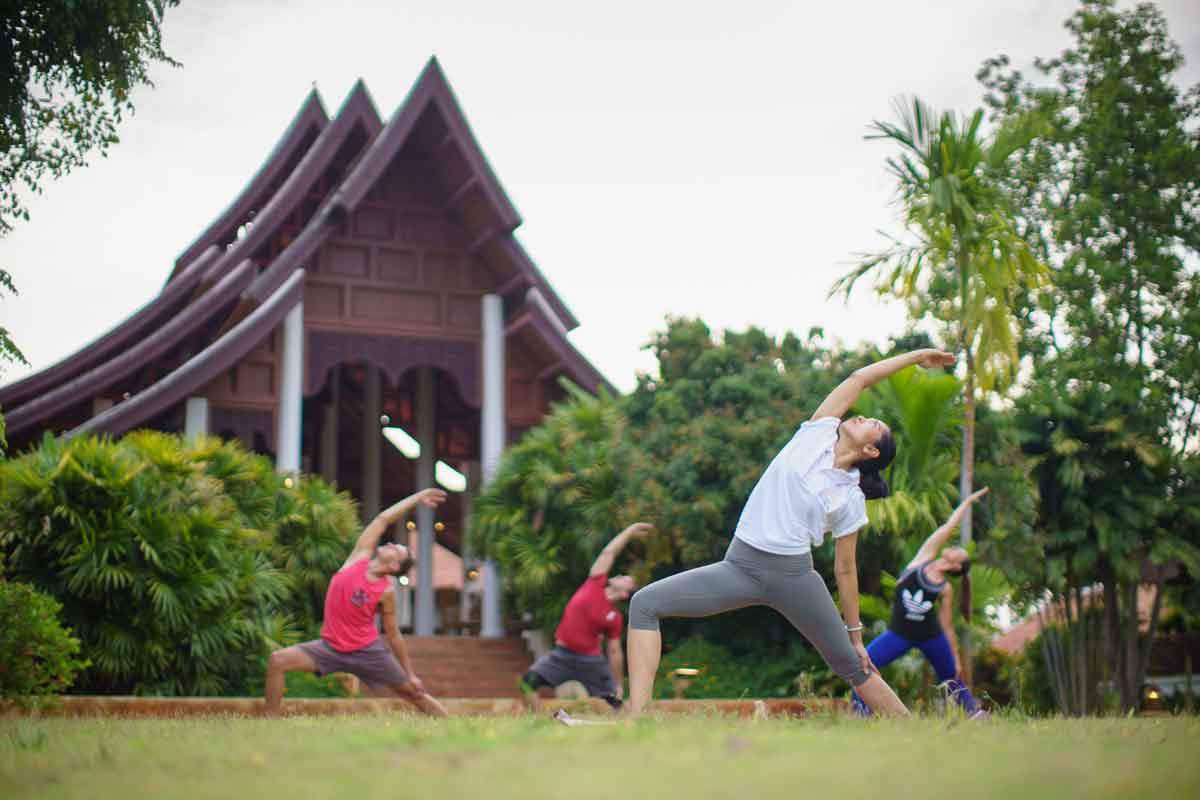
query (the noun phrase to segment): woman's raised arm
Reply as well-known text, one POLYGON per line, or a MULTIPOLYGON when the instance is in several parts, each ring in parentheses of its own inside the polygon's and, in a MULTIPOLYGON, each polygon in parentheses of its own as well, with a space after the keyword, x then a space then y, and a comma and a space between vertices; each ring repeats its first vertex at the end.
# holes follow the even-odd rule
POLYGON ((812 419, 819 419, 825 417, 841 417, 852 407, 864 390, 876 384, 902 369, 916 364, 926 368, 954 366, 957 357, 950 353, 931 348, 918 350, 888 358, 861 368, 855 371, 835 388, 824 400, 813 414, 812 419))

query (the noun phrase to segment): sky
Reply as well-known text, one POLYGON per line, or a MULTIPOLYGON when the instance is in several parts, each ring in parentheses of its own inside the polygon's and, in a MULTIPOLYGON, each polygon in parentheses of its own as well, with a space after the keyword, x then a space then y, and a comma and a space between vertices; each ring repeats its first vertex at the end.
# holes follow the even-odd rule
MULTIPOLYGON (((643 347, 668 316, 700 316, 715 330, 757 325, 776 335, 818 326, 845 343, 883 342, 906 327, 902 307, 880 301, 865 284, 848 303, 826 297, 833 282, 864 253, 884 246, 883 231, 899 233, 893 186, 883 166, 891 146, 863 139, 873 119, 892 119, 895 99, 914 94, 939 108, 969 111, 982 103, 975 72, 986 58, 1004 53, 1028 73, 1036 56, 1054 56, 1071 42, 1062 24, 1077 4, 1060 0, 807 3, 748 0, 739 3, 651 2, 564 3, 559 0, 440 0, 409 9, 395 2, 327 3, 308 0, 185 0, 164 19, 164 48, 183 68, 153 67, 154 87, 135 92, 136 115, 120 127, 120 144, 29 200, 31 217, 0 243, 0 266, 10 271, 20 294, 0 299, 0 318, 33 366, 7 367, 0 382, 11 382, 63 358, 119 323, 160 291, 174 260, 246 185, 315 83, 332 113, 361 76, 385 120, 399 104, 431 54, 438 57, 492 166, 524 220, 516 235, 581 323, 571 341, 622 391, 634 387, 637 371, 653 371, 654 359, 643 347)), ((1200 2, 1163 0, 1172 36, 1185 50, 1184 85, 1200 84, 1200 2)))

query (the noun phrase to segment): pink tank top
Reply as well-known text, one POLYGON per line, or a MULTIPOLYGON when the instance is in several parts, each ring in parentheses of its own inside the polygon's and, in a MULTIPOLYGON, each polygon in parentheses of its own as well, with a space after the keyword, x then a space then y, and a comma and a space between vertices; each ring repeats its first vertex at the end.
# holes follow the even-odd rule
POLYGON ((366 574, 371 559, 365 557, 338 571, 331 580, 325 597, 324 618, 321 636, 331 647, 340 652, 349 652, 361 649, 375 642, 379 636, 374 620, 377 607, 383 594, 391 588, 386 576, 372 582, 368 580, 366 574))

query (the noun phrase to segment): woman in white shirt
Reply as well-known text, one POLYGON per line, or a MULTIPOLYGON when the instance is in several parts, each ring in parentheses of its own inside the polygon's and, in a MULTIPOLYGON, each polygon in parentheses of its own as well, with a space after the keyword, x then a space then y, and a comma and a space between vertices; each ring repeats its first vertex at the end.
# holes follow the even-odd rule
POLYGON ((668 617, 704 617, 747 606, 766 605, 781 612, 872 709, 882 714, 901 715, 909 713, 872 664, 862 641, 855 548, 859 531, 867 524, 866 500, 887 496, 889 490, 880 473, 893 459, 896 445, 888 427, 880 420, 857 417, 841 420, 862 392, 906 366, 943 367, 956 363, 953 354, 927 348, 887 359, 855 371, 830 394, 768 466, 746 502, 724 561, 670 576, 647 586, 632 596, 629 615, 628 656, 631 713, 639 713, 649 701, 661 654, 660 618, 668 617), (843 622, 821 576, 812 567, 811 549, 821 544, 827 531, 835 540, 835 577, 842 606, 843 622))

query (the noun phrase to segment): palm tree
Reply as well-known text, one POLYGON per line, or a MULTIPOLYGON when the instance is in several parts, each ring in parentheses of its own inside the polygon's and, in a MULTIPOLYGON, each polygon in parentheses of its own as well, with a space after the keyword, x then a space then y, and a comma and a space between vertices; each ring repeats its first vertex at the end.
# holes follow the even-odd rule
POLYGON ((856 412, 885 419, 891 422, 899 445, 887 477, 893 494, 871 505, 872 527, 901 539, 906 552, 915 550, 924 539, 947 518, 957 503, 954 497, 954 480, 957 470, 955 437, 961 422, 961 412, 954 402, 962 386, 953 375, 937 372, 925 372, 914 367, 900 371, 864 394, 854 408, 856 412))
MULTIPOLYGON (((904 301, 915 318, 930 317, 945 325, 946 337, 955 344, 965 366, 963 435, 961 455, 960 496, 964 498, 973 491, 976 393, 1003 390, 1014 381, 1018 364, 1016 303, 1021 293, 1044 283, 1050 270, 1036 257, 1018 229, 1018 219, 999 181, 1013 155, 1031 142, 1041 128, 1040 118, 1025 116, 1006 123, 987 135, 982 132, 983 110, 977 110, 966 120, 951 112, 937 113, 915 97, 909 107, 898 104, 899 123, 873 121, 868 139, 883 139, 899 144, 903 152, 885 162, 896 181, 906 229, 913 240, 869 256, 836 282, 830 294, 849 295, 858 279, 876 272, 878 292, 904 301)), ((964 545, 971 541, 971 516, 969 511, 961 524, 964 545)))

